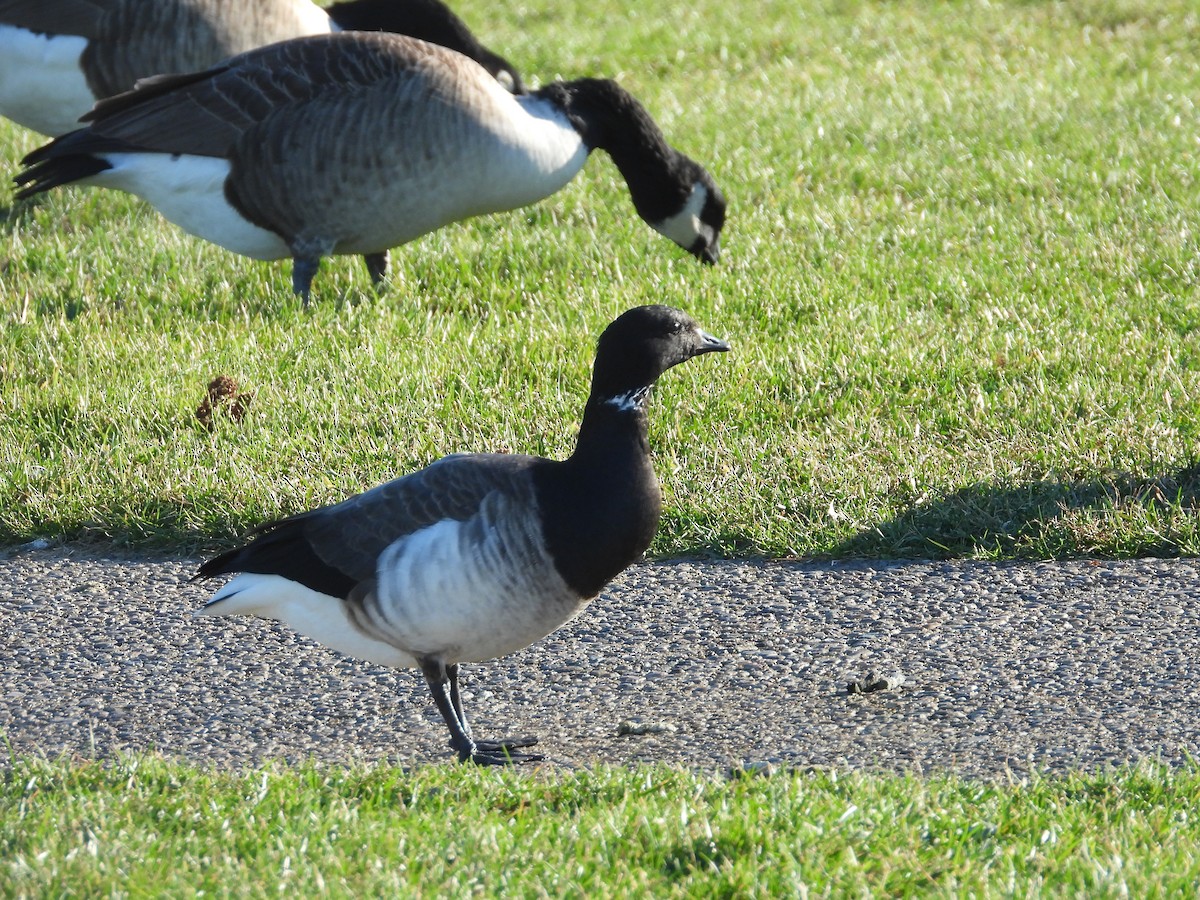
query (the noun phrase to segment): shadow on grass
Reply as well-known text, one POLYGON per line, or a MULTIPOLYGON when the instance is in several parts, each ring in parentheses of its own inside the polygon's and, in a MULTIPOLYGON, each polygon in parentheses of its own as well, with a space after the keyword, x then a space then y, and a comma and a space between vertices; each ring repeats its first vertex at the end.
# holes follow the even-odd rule
POLYGON ((921 499, 890 520, 873 525, 842 542, 830 552, 829 557, 873 557, 946 558, 970 556, 1061 558, 1084 556, 1125 557, 1171 557, 1200 554, 1200 461, 1195 461, 1172 473, 1153 477, 1120 473, 1084 480, 1064 479, 1040 481, 1013 486, 971 485, 935 499, 921 499))
POLYGON ((41 202, 41 198, 33 198, 29 200, 17 201, 10 196, 7 203, 0 203, 0 233, 11 234, 19 223, 29 220, 32 216, 35 209, 41 202))

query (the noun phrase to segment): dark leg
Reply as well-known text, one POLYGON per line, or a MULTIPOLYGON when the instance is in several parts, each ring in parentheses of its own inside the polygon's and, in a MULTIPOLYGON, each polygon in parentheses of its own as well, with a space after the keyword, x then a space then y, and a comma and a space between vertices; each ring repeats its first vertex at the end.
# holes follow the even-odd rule
POLYGON ((450 697, 449 680, 446 669, 440 662, 428 659, 421 659, 421 668, 434 700, 436 706, 451 732, 451 746, 459 755, 461 761, 465 761, 473 756, 476 748, 471 736, 462 726, 450 697))
MULTIPOLYGON (((453 682, 449 673, 455 666, 448 667, 438 660, 426 658, 419 660, 423 674, 430 688, 435 704, 451 732, 451 747, 457 752, 460 761, 471 761, 479 765, 508 765, 513 763, 539 761, 542 757, 530 754, 513 754, 503 749, 494 749, 490 746, 481 746, 474 741, 459 716, 452 694, 457 698, 457 689, 450 686, 458 680, 456 670, 453 682)), ((461 698, 456 705, 461 709, 461 698)))
MULTIPOLYGON (((449 681, 449 691, 451 703, 460 725, 464 733, 473 740, 478 750, 488 753, 501 754, 510 752, 515 749, 533 746, 537 743, 537 737, 512 738, 496 741, 483 740, 479 741, 474 741, 469 723, 463 709, 459 690, 458 671, 458 664, 452 664, 446 667, 446 671, 449 681)), ((530 755, 523 755, 527 760, 530 755)))
POLYGON ((459 665, 455 663, 445 667, 449 685, 449 692, 452 708, 463 731, 469 738, 473 738, 469 724, 462 706, 458 679, 459 665))
POLYGON ((319 269, 319 257, 302 257, 296 256, 293 260, 292 280, 294 293, 301 296, 306 307, 309 303, 312 281, 319 269))
POLYGON ((377 286, 386 278, 389 261, 389 255, 387 250, 377 253, 364 255, 364 261, 373 284, 377 286))

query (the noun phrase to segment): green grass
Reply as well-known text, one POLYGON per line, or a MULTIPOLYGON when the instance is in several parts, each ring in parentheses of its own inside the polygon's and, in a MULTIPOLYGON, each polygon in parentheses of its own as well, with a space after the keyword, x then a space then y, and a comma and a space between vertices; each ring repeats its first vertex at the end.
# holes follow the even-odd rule
MULTIPOLYGON (((965 3, 884 2, 731 4, 705 0, 652 4, 531 0, 511 10, 465 0, 455 8, 530 78, 613 74, 650 108, 673 143, 709 167, 731 202, 721 266, 702 268, 637 220, 613 165, 599 153, 569 189, 531 209, 449 228, 397 251, 395 285, 376 297, 358 259, 326 262, 307 311, 289 296, 287 265, 252 263, 186 237, 122 194, 71 189, 8 211, 0 232, 0 544, 46 536, 178 549, 224 542, 261 519, 336 500, 450 452, 473 449, 568 453, 586 390, 591 344, 606 322, 636 303, 665 302, 688 309, 736 350, 668 373, 652 410, 652 438, 669 505, 653 553, 994 557, 1200 554, 1200 145, 1200 21, 1191 2, 965 3), (224 372, 255 394, 248 420, 207 431, 193 417, 209 379, 224 372)), ((14 163, 38 138, 0 125, 0 155, 14 163)))
POLYGON ((298 896, 544 896, 769 897, 840 896, 1191 896, 1200 873, 1200 818, 1194 813, 1200 773, 1194 766, 1173 772, 1149 764, 1095 775, 1037 776, 1023 783, 979 783, 944 775, 927 778, 824 772, 725 777, 666 768, 609 769, 544 776, 453 767, 331 769, 312 765, 232 773, 196 769, 144 755, 102 763, 17 760, 0 777, 0 896, 267 896, 288 892, 298 896))

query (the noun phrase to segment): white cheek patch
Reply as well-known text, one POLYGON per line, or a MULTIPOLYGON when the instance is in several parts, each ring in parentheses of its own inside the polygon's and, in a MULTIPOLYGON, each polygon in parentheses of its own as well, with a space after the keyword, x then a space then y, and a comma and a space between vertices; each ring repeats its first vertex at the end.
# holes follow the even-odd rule
POLYGON ((502 69, 495 74, 497 82, 510 93, 516 93, 516 84, 511 73, 502 69))
POLYGON ((714 229, 702 221, 701 215, 708 201, 708 189, 696 182, 687 201, 679 212, 654 225, 655 230, 685 249, 690 251, 698 238, 702 238, 706 246, 711 245, 715 239, 714 229))

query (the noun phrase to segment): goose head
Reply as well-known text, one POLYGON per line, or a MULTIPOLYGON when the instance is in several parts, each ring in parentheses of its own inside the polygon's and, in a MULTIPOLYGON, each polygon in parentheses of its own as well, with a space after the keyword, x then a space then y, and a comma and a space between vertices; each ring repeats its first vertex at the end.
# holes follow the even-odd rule
POLYGON ((640 406, 650 388, 665 371, 696 356, 712 352, 727 352, 730 348, 728 343, 707 333, 686 313, 665 305, 647 305, 634 308, 622 314, 607 327, 598 341, 592 380, 592 400, 597 401, 622 401, 640 406))
POLYGON ((681 155, 680 165, 691 177, 691 189, 677 211, 660 220, 647 220, 651 227, 686 250, 703 263, 710 265, 717 263, 720 257, 720 234, 724 224, 726 212, 725 198, 707 171, 697 163, 681 155))
POLYGON ((611 79, 582 78, 567 82, 556 82, 536 92, 563 110, 589 150, 602 149, 608 153, 626 181, 636 211, 647 224, 706 264, 716 264, 720 255, 719 239, 726 213, 726 199, 704 167, 669 144, 657 124, 640 102, 611 79))

